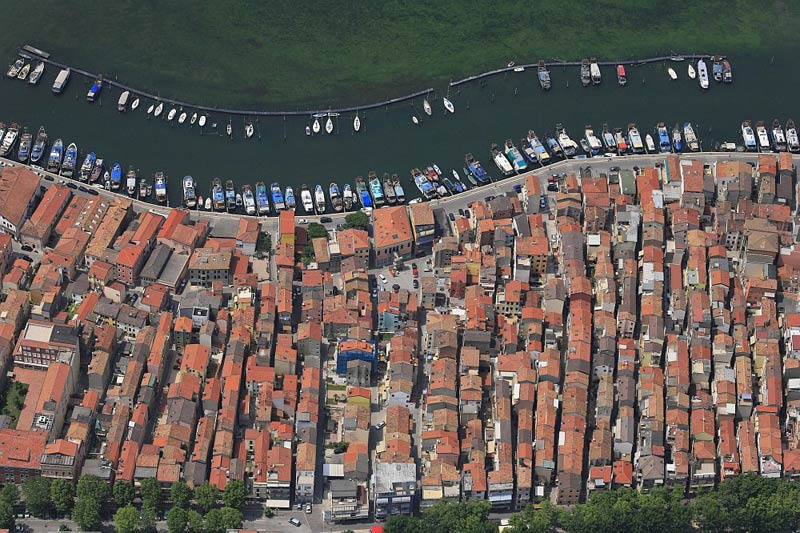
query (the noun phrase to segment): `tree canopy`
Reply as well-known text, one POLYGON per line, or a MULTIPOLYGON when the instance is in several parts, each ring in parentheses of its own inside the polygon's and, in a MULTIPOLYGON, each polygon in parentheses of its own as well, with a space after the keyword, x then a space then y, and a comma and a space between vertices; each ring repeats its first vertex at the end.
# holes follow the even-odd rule
POLYGON ((197 505, 205 512, 207 512, 216 506, 219 495, 219 491, 217 488, 206 481, 195 488, 194 494, 197 505))
POLYGON ((367 230, 369 226, 370 222, 370 218, 367 214, 362 211, 357 211, 346 215, 345 219, 345 223, 346 227, 367 230))
POLYGON ((240 510, 244 507, 248 494, 246 486, 244 482, 240 480, 231 480, 225 487, 222 497, 225 504, 228 507, 240 510))
POLYGON ((130 503, 132 503, 135 497, 135 489, 132 484, 123 480, 115 482, 113 486, 113 497, 118 507, 123 507, 130 503))
POLYGON ((316 238, 323 237, 327 238, 329 234, 327 229, 323 225, 316 222, 312 222, 308 225, 307 230, 308 238, 311 239, 316 238))
POLYGON ((170 497, 174 505, 174 506, 186 509, 190 505, 192 497, 192 491, 184 481, 178 481, 173 483, 170 490, 170 497))
POLYGON ((50 486, 50 498, 55 509, 60 514, 66 514, 70 512, 74 504, 74 495, 75 489, 72 483, 64 479, 55 479, 50 486))
POLYGON ((34 516, 38 518, 44 518, 49 514, 51 506, 50 487, 50 480, 39 476, 26 479, 22 486, 22 490, 27 510, 34 516))

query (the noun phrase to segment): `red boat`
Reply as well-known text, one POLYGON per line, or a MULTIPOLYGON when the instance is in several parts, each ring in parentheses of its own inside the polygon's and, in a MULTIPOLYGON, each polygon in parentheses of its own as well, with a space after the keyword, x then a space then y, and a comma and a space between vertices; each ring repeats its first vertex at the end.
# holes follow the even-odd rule
POLYGON ((620 64, 621 65, 617 65, 617 72, 618 82, 620 86, 623 86, 627 84, 626 74, 624 66, 620 64))

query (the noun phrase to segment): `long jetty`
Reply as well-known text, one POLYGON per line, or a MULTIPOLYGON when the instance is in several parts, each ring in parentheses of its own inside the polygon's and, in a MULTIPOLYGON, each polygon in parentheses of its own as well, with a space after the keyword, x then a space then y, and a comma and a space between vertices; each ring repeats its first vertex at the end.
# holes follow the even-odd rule
MULTIPOLYGON (((666 61, 673 61, 696 60, 702 58, 708 58, 712 54, 692 54, 686 55, 678 54, 674 54, 669 56, 663 56, 641 59, 636 59, 620 61, 597 61, 598 66, 614 66, 618 65, 631 66, 635 66, 656 63, 666 61)), ((448 86, 453 87, 497 75, 513 71, 521 67, 525 69, 538 68, 538 62, 525 64, 508 66, 478 74, 450 82, 448 86)), ((555 59, 544 63, 548 68, 558 67, 581 66, 581 61, 564 61, 555 59)))
MULTIPOLYGON (((190 108, 211 113, 234 115, 255 116, 302 116, 318 114, 356 112, 388 106, 417 98, 434 92, 433 87, 406 95, 365 105, 353 106, 334 109, 330 108, 315 110, 269 111, 261 110, 233 109, 195 104, 153 94, 127 85, 118 81, 103 77, 103 83, 121 90, 130 92, 132 96, 142 97, 184 108, 190 108)), ((62 69, 69 69, 73 72, 91 79, 97 79, 100 75, 53 60, 47 53, 29 46, 25 46, 18 51, 19 55, 29 58, 34 58, 42 61, 46 64, 62 69)))

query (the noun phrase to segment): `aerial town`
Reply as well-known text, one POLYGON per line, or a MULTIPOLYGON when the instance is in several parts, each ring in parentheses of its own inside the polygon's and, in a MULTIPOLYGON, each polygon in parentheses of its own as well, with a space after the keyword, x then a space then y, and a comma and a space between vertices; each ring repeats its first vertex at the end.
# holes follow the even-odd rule
POLYGON ((18 164, 0 167, 0 363, 5 380, 0 421, 0 483, 17 485, 34 476, 75 482, 87 473, 111 484, 156 479, 167 502, 171 485, 183 480, 191 489, 207 482, 221 490, 235 480, 245 483, 249 503, 316 531, 384 522, 393 515, 416 515, 440 501, 487 500, 495 512, 509 512, 544 501, 571 506, 607 489, 673 487, 691 496, 744 473, 800 479, 800 254, 795 167, 790 153, 740 157, 666 155, 618 162, 601 170, 573 165, 574 171, 554 175, 545 169, 493 186, 467 203, 428 202, 378 209, 323 225, 285 210, 272 219, 157 208, 107 192, 90 196, 18 164), (17 410, 8 402, 9 392, 25 395, 17 410))

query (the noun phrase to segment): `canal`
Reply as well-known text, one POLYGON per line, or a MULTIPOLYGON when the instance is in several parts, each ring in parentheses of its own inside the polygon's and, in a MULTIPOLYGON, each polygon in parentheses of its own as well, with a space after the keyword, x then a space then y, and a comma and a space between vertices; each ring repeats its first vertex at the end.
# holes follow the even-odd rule
MULTIPOLYGON (((118 113, 116 106, 120 91, 104 88, 99 101, 91 105, 84 99, 91 81, 75 74, 63 94, 55 96, 49 90, 58 71, 48 67, 38 87, 4 77, 0 82, 0 121, 20 123, 33 133, 44 124, 51 139, 77 143, 82 154, 92 150, 108 162, 119 161, 125 170, 131 165, 152 182, 152 173, 161 169, 169 178, 170 206, 180 203, 180 177, 190 173, 199 184, 199 193, 206 197, 212 177, 234 180, 237 185, 259 181, 298 186, 304 184, 353 183, 355 177, 373 171, 399 174, 409 199, 419 195, 410 181, 409 169, 437 162, 442 169, 461 168, 465 152, 472 152, 494 176, 499 175, 489 156, 489 144, 511 138, 516 144, 530 128, 542 135, 561 122, 576 141, 586 125, 620 127, 636 121, 643 136, 661 119, 669 124, 690 121, 708 149, 723 141, 741 142, 739 126, 743 119, 786 122, 796 111, 794 88, 800 83, 800 71, 794 69, 792 56, 788 53, 773 57, 731 57, 735 83, 723 86, 712 81, 710 91, 702 92, 696 80, 688 80, 686 62, 673 62, 628 68, 628 86, 618 87, 614 69, 605 67, 601 86, 582 88, 577 67, 552 69, 553 89, 545 94, 539 88, 535 71, 505 74, 452 89, 448 95, 456 107, 456 114, 446 114, 440 98, 448 93, 443 87, 431 98, 433 117, 424 116, 421 99, 360 113, 362 132, 353 133, 353 114, 339 116, 334 135, 305 136, 308 117, 253 117, 256 132, 252 139, 244 139, 244 117, 210 116, 205 129, 165 122, 169 106, 158 120, 145 114, 151 102, 143 100, 136 112, 118 113), (680 78, 670 82, 666 70, 671 65, 680 78), (232 120, 233 138, 225 136, 225 127, 232 120), (411 115, 419 117, 421 124, 413 125, 411 115), (218 123, 216 131, 208 126, 218 123)), ((91 71, 93 65, 75 65, 91 71)), ((52 58, 69 64, 69 58, 52 58)))

